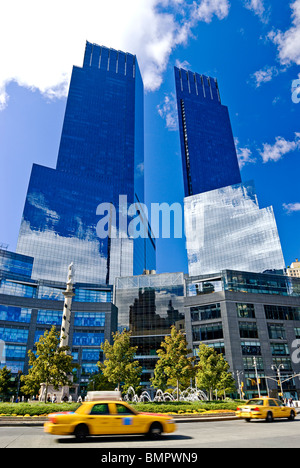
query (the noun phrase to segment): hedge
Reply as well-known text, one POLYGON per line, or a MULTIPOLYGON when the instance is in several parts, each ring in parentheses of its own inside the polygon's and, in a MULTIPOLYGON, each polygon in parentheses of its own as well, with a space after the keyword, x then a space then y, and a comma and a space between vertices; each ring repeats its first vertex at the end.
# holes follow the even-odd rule
MULTIPOLYGON (((173 413, 177 414, 186 413, 202 413, 206 411, 234 411, 238 408, 239 401, 214 401, 212 402, 160 402, 128 403, 139 412, 160 413, 173 413)), ((0 416, 40 416, 47 415, 51 413, 66 411, 74 411, 81 405, 78 403, 42 403, 36 402, 34 403, 0 403, 0 416)))

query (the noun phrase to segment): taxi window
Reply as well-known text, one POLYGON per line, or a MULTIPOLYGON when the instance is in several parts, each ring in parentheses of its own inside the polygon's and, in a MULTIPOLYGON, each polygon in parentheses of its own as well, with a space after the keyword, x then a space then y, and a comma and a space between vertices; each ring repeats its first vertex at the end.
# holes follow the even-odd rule
POLYGON ((274 407, 278 406, 277 402, 274 400, 269 400, 268 402, 269 406, 274 407))
POLYGON ((264 406, 264 400, 254 399, 256 400, 249 400, 247 403, 247 405, 253 405, 260 406, 264 406))
POLYGON ((125 406, 120 404, 116 404, 116 409, 118 414, 126 415, 130 414, 131 415, 135 414, 135 413, 125 406))
POLYGON ((109 411, 108 404, 95 404, 92 409, 90 414, 95 415, 106 415, 110 414, 109 411))

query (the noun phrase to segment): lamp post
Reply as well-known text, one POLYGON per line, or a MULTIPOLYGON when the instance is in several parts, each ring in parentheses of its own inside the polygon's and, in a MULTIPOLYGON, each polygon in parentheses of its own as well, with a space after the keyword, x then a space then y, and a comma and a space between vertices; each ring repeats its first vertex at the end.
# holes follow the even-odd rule
POLYGON ((277 372, 278 380, 281 391, 281 395, 283 398, 283 389, 282 385, 281 376, 280 370, 283 369, 284 369, 284 365, 282 364, 281 363, 278 367, 274 365, 271 366, 272 370, 276 371, 277 372))
POLYGON ((259 381, 258 373, 257 368, 257 364, 256 357, 253 357, 253 363, 254 365, 256 378, 258 391, 259 397, 261 397, 261 395, 259 381))

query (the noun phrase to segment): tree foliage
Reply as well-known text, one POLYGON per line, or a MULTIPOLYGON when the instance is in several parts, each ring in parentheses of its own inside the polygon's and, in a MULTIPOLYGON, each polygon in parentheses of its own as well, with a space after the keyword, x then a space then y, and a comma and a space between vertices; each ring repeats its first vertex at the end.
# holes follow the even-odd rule
POLYGON ((5 396, 3 397, 7 396, 11 388, 11 376, 12 378, 11 371, 7 368, 6 364, 1 370, 0 368, 0 395, 5 396))
POLYGON ((132 347, 130 343, 131 332, 129 332, 124 329, 122 333, 118 332, 113 334, 113 344, 110 344, 107 339, 101 346, 105 356, 105 359, 103 363, 98 362, 98 365, 105 378, 116 386, 120 390, 121 386, 125 392, 130 386, 137 388, 139 384, 142 371, 142 369, 139 365, 139 361, 133 359, 136 355, 137 347, 132 347))
POLYGON ((177 390, 177 401, 179 398, 179 390, 181 386, 188 388, 190 379, 194 376, 194 366, 193 368, 194 357, 187 357, 192 351, 187 348, 187 342, 185 336, 181 331, 177 331, 176 327, 172 325, 170 335, 165 337, 165 340, 161 343, 161 347, 157 352, 159 358, 156 365, 154 373, 154 378, 150 380, 154 387, 165 390, 167 386, 176 386, 177 390))
POLYGON ((69 347, 60 347, 60 333, 54 325, 49 332, 46 330, 43 336, 41 336, 36 344, 36 353, 30 350, 28 353, 29 357, 29 365, 30 367, 28 375, 24 375, 20 378, 24 383, 22 390, 25 394, 36 394, 39 390, 42 383, 46 384, 45 400, 46 402, 47 394, 47 390, 50 384, 57 390, 60 386, 69 385, 69 379, 68 374, 70 374, 74 367, 72 355, 66 353, 69 351, 69 347))
POLYGON ((222 354, 218 354, 214 349, 202 343, 201 343, 198 350, 199 361, 196 367, 196 381, 198 387, 208 392, 210 396, 210 400, 212 400, 213 391, 226 392, 235 391, 235 382, 230 371, 230 367, 222 354))

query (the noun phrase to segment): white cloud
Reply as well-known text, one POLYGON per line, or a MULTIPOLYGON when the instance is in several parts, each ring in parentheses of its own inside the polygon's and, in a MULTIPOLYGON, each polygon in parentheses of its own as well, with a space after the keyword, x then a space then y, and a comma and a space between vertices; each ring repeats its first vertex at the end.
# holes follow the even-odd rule
POLYGON ((263 146, 263 150, 259 151, 265 163, 269 161, 275 161, 275 162, 279 160, 286 154, 300 149, 300 133, 295 133, 295 141, 288 141, 282 137, 277 137, 274 145, 266 143, 263 146))
POLYGON ((283 204, 283 207, 287 212, 289 214, 296 212, 300 212, 300 203, 292 203, 288 204, 283 204))
POLYGON ((246 8, 252 11, 258 16, 260 17, 261 21, 265 22, 266 24, 268 21, 268 17, 264 3, 264 1, 262 0, 246 0, 245 5, 246 8))
POLYGON ((157 108, 159 114, 166 122, 166 126, 169 130, 174 131, 178 130, 178 122, 177 105, 176 96, 172 93, 169 95, 165 95, 165 98, 162 104, 160 104, 157 108))
POLYGON ((82 66, 83 55, 86 40, 137 55, 147 91, 158 89, 162 81, 162 75, 167 66, 170 55, 178 45, 185 44, 200 21, 210 22, 214 16, 222 20, 229 14, 229 0, 111 0, 107 2, 99 2, 99 0, 66 0, 62 2, 58 0, 47 1, 35 0, 10 0, 1 4, 1 17, 0 42, 1 46, 0 91, 0 109, 5 107, 8 101, 7 86, 12 80, 30 89, 37 89, 49 98, 66 96, 69 81, 73 65, 82 66))
POLYGON ((279 57, 281 64, 285 65, 289 65, 293 62, 300 66, 300 0, 296 0, 291 4, 292 12, 292 23, 290 28, 286 32, 278 31, 273 31, 267 36, 278 46, 279 57))
POLYGON ((227 17, 229 13, 230 5, 229 0, 203 0, 199 3, 195 2, 194 5, 193 17, 197 22, 197 20, 204 21, 207 23, 211 22, 214 15, 215 15, 221 20, 227 17))
POLYGON ((241 169, 247 164, 250 163, 254 163, 257 161, 256 160, 253 156, 252 151, 247 147, 240 148, 239 145, 239 141, 236 137, 235 142, 237 153, 240 170, 241 169))
POLYGON ((264 83, 270 82, 273 78, 279 74, 279 72, 277 68, 273 66, 274 67, 266 67, 254 73, 252 76, 256 83, 256 87, 258 88, 259 87, 264 83))

